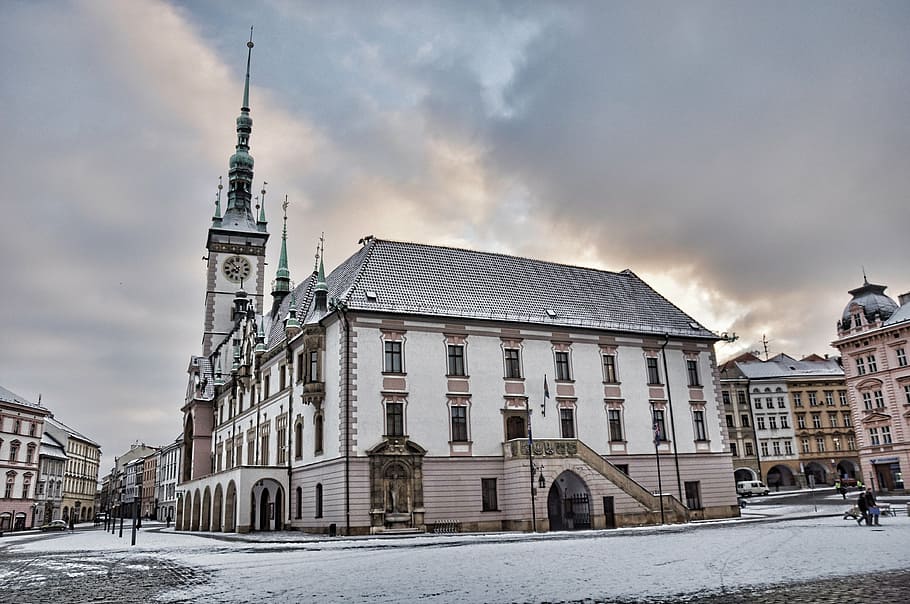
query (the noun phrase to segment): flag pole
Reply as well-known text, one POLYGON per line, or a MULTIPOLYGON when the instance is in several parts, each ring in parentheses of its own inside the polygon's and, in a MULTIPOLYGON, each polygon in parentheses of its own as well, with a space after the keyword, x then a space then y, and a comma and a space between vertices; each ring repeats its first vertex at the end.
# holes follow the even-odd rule
POLYGON ((526 397, 527 423, 528 430, 529 460, 530 480, 531 498, 532 528, 533 532, 537 533, 536 512, 535 498, 536 494, 534 475, 533 450, 533 443, 531 421, 531 410, 529 401, 526 397))

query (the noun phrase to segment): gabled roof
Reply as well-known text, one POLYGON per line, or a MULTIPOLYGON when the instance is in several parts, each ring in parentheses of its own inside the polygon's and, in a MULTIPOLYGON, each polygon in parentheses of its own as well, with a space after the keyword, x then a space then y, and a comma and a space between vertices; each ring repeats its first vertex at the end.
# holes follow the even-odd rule
POLYGON ((99 447, 98 443, 97 443, 75 430, 64 424, 52 415, 45 420, 46 428, 50 426, 52 432, 54 427, 65 433, 69 436, 88 443, 94 446, 99 447))
POLYGON ((748 379, 789 378, 825 376, 843 377, 845 373, 835 359, 825 359, 820 361, 808 360, 798 361, 787 355, 781 354, 768 361, 753 361, 737 362, 737 366, 748 379))
POLYGON ((46 413, 48 410, 40 405, 33 403, 22 397, 0 386, 0 402, 12 403, 18 405, 42 410, 46 413))
MULTIPOLYGON (((366 238, 364 246, 335 269, 327 278, 328 297, 342 299, 350 310, 459 319, 478 319, 572 328, 589 328, 643 334, 663 335, 716 340, 716 336, 654 290, 631 271, 612 272, 500 254, 440 246, 366 238)), ((301 311, 297 314, 303 324, 323 318, 312 315, 312 275, 295 288, 295 299, 301 311)), ((269 334, 270 345, 283 336, 282 325, 275 320, 269 334)), ((288 296, 282 304, 279 318, 287 314, 288 296)))

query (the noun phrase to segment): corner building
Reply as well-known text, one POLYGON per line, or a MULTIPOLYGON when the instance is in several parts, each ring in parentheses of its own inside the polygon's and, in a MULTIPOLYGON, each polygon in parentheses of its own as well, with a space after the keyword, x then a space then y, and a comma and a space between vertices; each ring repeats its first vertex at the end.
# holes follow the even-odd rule
MULTIPOLYGON (((190 358, 176 524, 184 530, 247 532, 287 529, 346 534, 396 532, 584 529, 738 516, 714 350, 716 336, 654 291, 631 271, 610 272, 491 253, 365 237, 357 251, 326 276, 322 259, 300 284, 292 285, 287 258, 287 217, 282 232, 280 260, 272 285, 270 310, 264 304, 265 215, 236 194, 230 206, 235 218, 226 221, 217 206, 208 237, 210 260, 202 355, 190 358)), ((249 151, 248 82, 238 125, 238 153, 249 151)), ((232 178, 231 192, 250 189, 232 178)))

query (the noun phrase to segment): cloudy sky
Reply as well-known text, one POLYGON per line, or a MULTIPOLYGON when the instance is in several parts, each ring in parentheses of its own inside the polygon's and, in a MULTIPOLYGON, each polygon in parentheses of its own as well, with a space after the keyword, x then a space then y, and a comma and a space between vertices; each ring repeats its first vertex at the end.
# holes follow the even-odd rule
POLYGON ((232 154, 250 24, 255 26, 251 97, 256 184, 269 181, 266 207, 273 235, 268 260, 276 267, 280 228, 279 200, 288 194, 291 271, 298 281, 311 269, 317 237, 325 231, 328 267, 354 252, 362 235, 491 250, 613 270, 631 269, 716 332, 736 331, 739 341, 717 346, 720 359, 757 347, 766 333, 772 353, 829 353, 836 320, 865 269, 871 281, 888 285, 891 296, 910 290, 910 202, 910 5, 906 2, 405 2, 41 1, 6 1, 0 28, 4 143, 0 150, 3 276, 0 384, 33 401, 38 400, 105 448, 104 469, 135 440, 158 445, 178 437, 188 357, 200 350, 206 238, 217 184, 232 154))

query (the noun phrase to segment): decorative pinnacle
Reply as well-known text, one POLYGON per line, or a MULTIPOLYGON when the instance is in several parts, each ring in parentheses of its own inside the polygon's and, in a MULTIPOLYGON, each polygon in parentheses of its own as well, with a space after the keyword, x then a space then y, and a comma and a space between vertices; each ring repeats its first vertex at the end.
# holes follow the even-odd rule
POLYGON ((219 175, 219 183, 217 187, 217 191, 215 205, 216 208, 214 218, 219 220, 221 217, 221 192, 223 188, 222 179, 219 175))
POLYGON ((317 255, 318 260, 317 275, 315 287, 315 291, 322 291, 327 292, 328 290, 325 277, 324 262, 324 231, 319 238, 319 251, 317 255))
POLYGON ((261 192, 260 190, 261 196, 261 201, 260 214, 258 220, 259 223, 266 223, 265 210, 264 210, 266 190, 267 182, 263 181, 261 192))

